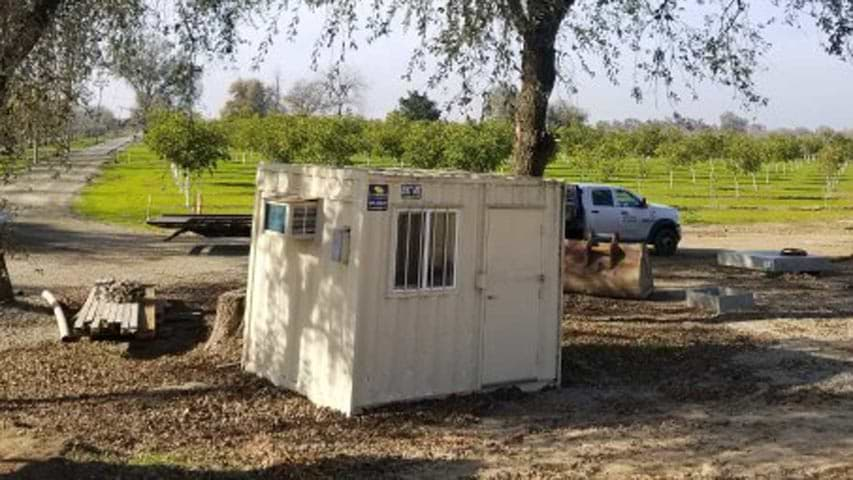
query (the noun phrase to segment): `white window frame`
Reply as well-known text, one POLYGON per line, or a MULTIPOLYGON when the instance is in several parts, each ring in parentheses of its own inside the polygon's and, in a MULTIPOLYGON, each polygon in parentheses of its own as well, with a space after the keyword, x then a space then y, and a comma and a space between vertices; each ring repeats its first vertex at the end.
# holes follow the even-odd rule
MULTIPOLYGON (((460 262, 459 255, 460 229, 461 223, 461 210, 457 208, 425 207, 421 208, 408 208, 395 210, 391 227, 393 233, 391 237, 393 248, 390 264, 390 289, 393 294, 399 296, 410 296, 425 295, 455 291, 458 283, 459 267, 460 262), (423 268, 417 288, 400 288, 396 286, 396 262, 399 244, 399 219, 401 215, 408 213, 425 213, 425 220, 424 239, 431 239, 432 227, 432 213, 453 213, 455 217, 453 251, 453 276, 451 285, 437 287, 427 287, 429 268, 423 268)), ((432 244, 425 241, 420 264, 426 266, 432 244)))

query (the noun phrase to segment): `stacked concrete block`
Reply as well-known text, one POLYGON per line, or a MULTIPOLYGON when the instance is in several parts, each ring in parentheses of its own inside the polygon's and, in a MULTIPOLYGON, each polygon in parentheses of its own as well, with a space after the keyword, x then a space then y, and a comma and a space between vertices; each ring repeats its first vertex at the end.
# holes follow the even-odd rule
POLYGON ((717 255, 718 264, 724 266, 749 269, 772 273, 819 273, 829 271, 834 268, 828 257, 804 255, 806 256, 783 255, 778 251, 720 251, 717 255))
POLYGON ((705 288, 688 289, 686 293, 686 299, 687 305, 693 308, 698 308, 712 312, 718 315, 729 313, 748 311, 754 307, 754 296, 752 292, 748 292, 722 287, 703 287, 705 288))

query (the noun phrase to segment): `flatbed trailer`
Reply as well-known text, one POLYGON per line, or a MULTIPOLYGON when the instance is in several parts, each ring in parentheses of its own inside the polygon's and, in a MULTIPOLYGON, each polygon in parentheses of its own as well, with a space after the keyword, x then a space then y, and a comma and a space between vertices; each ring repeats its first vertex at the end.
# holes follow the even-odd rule
POLYGON ((252 214, 165 214, 149 220, 145 223, 152 226, 175 231, 163 241, 169 241, 186 232, 191 232, 207 238, 238 237, 251 237, 252 223, 252 214))

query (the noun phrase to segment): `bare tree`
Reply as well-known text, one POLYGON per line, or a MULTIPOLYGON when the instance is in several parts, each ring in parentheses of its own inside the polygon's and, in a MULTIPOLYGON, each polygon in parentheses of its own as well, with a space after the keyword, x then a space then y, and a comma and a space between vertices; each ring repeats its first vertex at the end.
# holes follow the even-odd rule
POLYGON ((351 114, 359 110, 366 84, 358 70, 336 66, 324 72, 315 78, 297 80, 287 91, 283 98, 288 111, 298 115, 311 115, 334 114, 338 115, 351 114))
POLYGON ((333 111, 339 116, 352 113, 357 112, 360 107, 364 92, 367 86, 361 74, 356 70, 350 68, 334 67, 324 74, 324 86, 329 95, 329 102, 333 111))
POLYGON ((326 113, 334 106, 330 99, 325 85, 323 81, 316 79, 312 80, 304 79, 299 79, 288 90, 284 97, 284 101, 289 111, 298 115, 314 115, 326 113))

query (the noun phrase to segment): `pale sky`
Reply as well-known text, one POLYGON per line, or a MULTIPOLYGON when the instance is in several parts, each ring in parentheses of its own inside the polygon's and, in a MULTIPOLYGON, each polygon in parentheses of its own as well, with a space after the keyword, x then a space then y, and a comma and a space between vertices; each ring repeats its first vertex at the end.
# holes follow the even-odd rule
MULTIPOLYGON (((673 106, 663 94, 649 94, 639 105, 629 96, 631 84, 628 75, 621 86, 615 86, 600 75, 593 78, 583 75, 577 80, 578 94, 569 96, 558 86, 553 97, 561 96, 588 112, 592 121, 606 120, 666 118, 676 110, 683 115, 716 123, 722 111, 732 110, 770 128, 829 126, 838 129, 853 129, 853 64, 844 63, 825 54, 819 46, 820 36, 811 28, 800 30, 777 25, 767 33, 773 49, 764 58, 764 70, 755 77, 760 92, 770 99, 768 107, 754 107, 752 111, 744 111, 731 90, 712 85, 701 86, 699 101, 684 100, 673 106)), ((312 47, 319 32, 320 17, 305 16, 299 37, 293 43, 279 37, 258 70, 251 69, 255 48, 248 46, 241 49, 236 63, 217 62, 206 66, 200 109, 208 116, 215 117, 226 101, 229 83, 239 78, 257 78, 271 83, 276 72, 280 72, 284 91, 295 80, 316 75, 310 68, 312 47)), ((414 37, 400 33, 350 53, 347 65, 359 71, 368 85, 360 111, 363 116, 381 118, 396 107, 398 99, 411 89, 425 90, 424 77, 410 83, 402 79, 412 47, 417 43, 414 37)), ((134 103, 131 90, 120 82, 114 82, 103 91, 103 103, 122 117, 134 103)), ((454 85, 449 83, 446 92, 429 91, 430 98, 442 101, 449 99, 454 85)), ((249 30, 246 35, 251 42, 262 38, 262 32, 249 30)))

